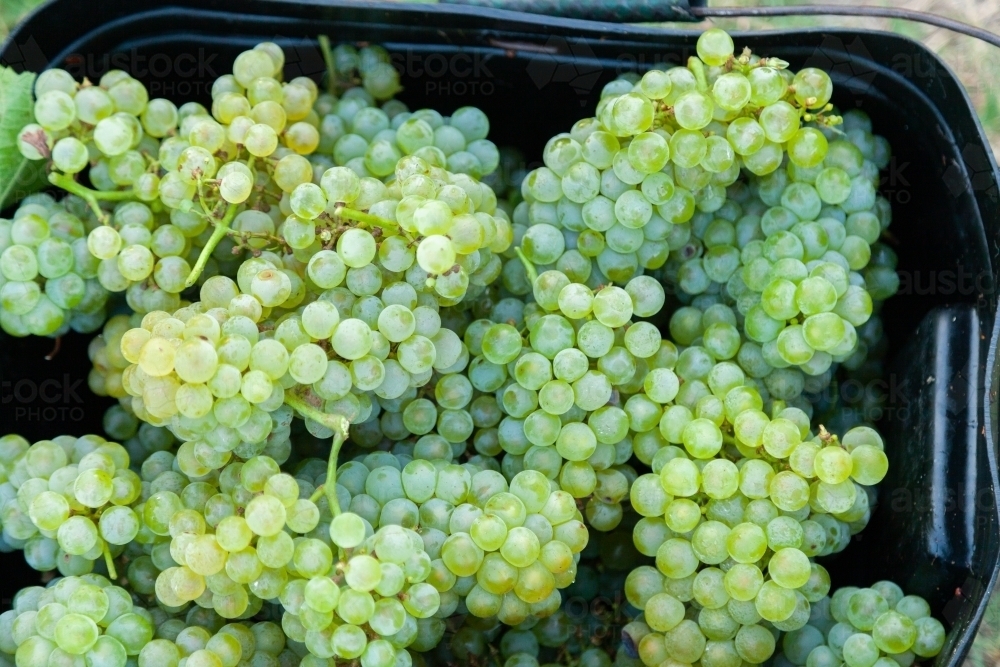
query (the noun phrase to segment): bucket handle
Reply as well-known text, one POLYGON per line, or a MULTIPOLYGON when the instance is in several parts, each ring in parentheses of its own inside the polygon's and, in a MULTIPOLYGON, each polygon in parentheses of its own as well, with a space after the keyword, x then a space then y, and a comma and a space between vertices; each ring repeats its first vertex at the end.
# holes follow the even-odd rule
POLYGON ((859 17, 893 18, 923 23, 946 29, 979 39, 994 46, 1000 47, 1000 35, 969 24, 932 13, 893 7, 870 6, 804 5, 745 7, 708 7, 705 0, 437 0, 443 4, 467 5, 567 18, 620 23, 665 22, 696 22, 706 18, 723 17, 756 17, 833 15, 859 17))
POLYGON ((978 39, 996 47, 1000 47, 1000 35, 966 23, 928 12, 893 7, 871 6, 804 5, 741 7, 721 7, 691 6, 688 11, 700 19, 718 17, 735 17, 739 16, 752 17, 838 15, 856 17, 893 18, 932 25, 978 39))

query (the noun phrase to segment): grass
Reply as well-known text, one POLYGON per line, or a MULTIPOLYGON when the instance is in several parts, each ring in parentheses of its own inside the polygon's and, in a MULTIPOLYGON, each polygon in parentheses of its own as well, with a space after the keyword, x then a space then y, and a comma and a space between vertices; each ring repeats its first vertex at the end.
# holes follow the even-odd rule
POLYGON ((21 18, 35 7, 41 4, 41 0, 0 0, 0 41, 2 41, 21 18))
MULTIPOLYGON (((921 41, 944 60, 954 71, 970 94, 995 154, 1000 150, 1000 50, 966 36, 922 24, 899 20, 841 17, 781 17, 770 19, 723 19, 704 22, 703 27, 714 25, 728 29, 751 30, 813 27, 849 27, 888 30, 921 41)), ((1000 33, 1000 4, 992 0, 901 0, 890 4, 940 14, 1000 33)), ((995 593, 966 662, 969 667, 1000 667, 1000 595, 995 593)), ((4 39, 19 19, 39 4, 42 0, 0 0, 0 40, 4 39)), ((721 0, 712 0, 712 4, 749 6, 760 5, 820 4, 812 0, 721 0)), ((823 4, 857 5, 865 0, 823 0, 823 4)))

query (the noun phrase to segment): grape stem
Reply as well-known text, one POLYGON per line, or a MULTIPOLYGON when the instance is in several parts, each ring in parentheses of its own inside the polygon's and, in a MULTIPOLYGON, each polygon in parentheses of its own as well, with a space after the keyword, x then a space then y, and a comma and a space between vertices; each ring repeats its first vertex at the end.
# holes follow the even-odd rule
POLYGON ((327 35, 319 35, 318 40, 327 71, 327 87, 328 91, 331 95, 335 94, 335 69, 330 40, 327 35))
POLYGON ((238 206, 235 204, 230 204, 227 208, 221 220, 216 223, 213 233, 199 255, 196 263, 185 282, 185 287, 189 287, 193 285, 201 274, 205 267, 209 258, 221 239, 227 235, 229 231, 231 223, 236 214, 238 206))
POLYGON ((113 559, 108 548, 107 542, 103 542, 102 551, 109 574, 110 579, 114 580, 117 579, 117 574, 113 559))
POLYGON ((534 284, 538 277, 537 270, 534 265, 524 254, 520 247, 515 247, 515 252, 521 261, 525 268, 525 270, 531 284, 534 285, 534 284))
POLYGON ((370 227, 375 227, 393 229, 397 230, 402 236, 412 243, 414 239, 407 234, 396 222, 376 216, 366 212, 348 208, 343 205, 336 207, 334 211, 334 218, 337 219, 354 221, 370 227))
POLYGON ((334 217, 357 222, 370 226, 393 228, 400 228, 397 223, 371 214, 366 212, 348 208, 342 205, 335 208, 334 217))
POLYGON ((53 171, 48 177, 49 182, 62 189, 85 200, 101 222, 107 225, 108 215, 100 208, 99 200, 110 201, 137 201, 137 195, 131 191, 99 191, 88 188, 75 181, 71 176, 53 171))
MULTIPOLYGON (((328 428, 334 432, 329 457, 326 481, 321 487, 326 496, 332 517, 338 516, 341 512, 336 493, 336 474, 339 451, 349 435, 349 420, 342 415, 325 413, 321 409, 310 404, 303 396, 293 393, 286 393, 284 402, 298 412, 300 416, 310 419, 328 428)), ((319 496, 314 493, 314 497, 318 500, 319 496)))
POLYGON ((238 239, 240 243, 245 243, 250 239, 255 238, 264 239, 271 242, 276 245, 284 245, 284 241, 280 236, 264 232, 259 232, 232 230, 231 228, 226 230, 226 234, 238 239))
POLYGON ((708 84, 704 64, 698 57, 692 56, 688 60, 688 68, 695 77, 698 90, 704 92, 708 90, 708 84))
POLYGON ((197 189, 199 202, 205 214, 211 216, 211 211, 205 203, 204 180, 199 179, 197 183, 197 189))
POLYGON ((316 503, 324 495, 325 491, 325 485, 321 484, 315 490, 309 499, 311 502, 316 503))

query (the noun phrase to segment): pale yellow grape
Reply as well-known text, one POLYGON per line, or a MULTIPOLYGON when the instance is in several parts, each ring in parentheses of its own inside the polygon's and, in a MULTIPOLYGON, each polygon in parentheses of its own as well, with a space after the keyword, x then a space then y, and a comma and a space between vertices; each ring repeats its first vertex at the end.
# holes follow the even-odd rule
POLYGON ((262 495, 254 498, 248 504, 244 515, 248 525, 255 534, 263 536, 270 536, 279 533, 284 526, 286 515, 286 509, 280 501, 272 496, 262 495))
POLYGON ((163 419, 173 416, 177 411, 175 397, 179 384, 177 380, 169 375, 164 377, 149 377, 143 389, 142 397, 145 408, 151 416, 163 419))
POLYGON ((251 530, 242 516, 229 516, 222 519, 216 527, 216 537, 220 546, 227 551, 232 552, 240 551, 250 545, 253 535, 251 530))
POLYGON ((214 345, 206 339, 200 337, 187 340, 177 348, 174 360, 174 370, 183 381, 190 383, 204 383, 212 378, 218 368, 218 356, 214 345))
POLYGON ((145 374, 155 377, 161 377, 169 374, 174 370, 175 348, 168 339, 160 337, 152 337, 142 346, 137 363, 145 374))
POLYGON ((120 350, 123 357, 131 364, 138 364, 142 348, 152 335, 148 330, 141 328, 135 328, 129 330, 122 335, 120 342, 120 350))
POLYGON ((187 567, 194 572, 204 576, 215 574, 223 569, 227 556, 226 551, 219 545, 215 535, 206 534, 197 536, 191 540, 185 551, 184 556, 187 567))
POLYGON ((210 413, 215 400, 210 389, 202 384, 182 384, 178 389, 173 401, 177 404, 177 411, 186 417, 194 419, 199 419, 210 413))
POLYGON ((297 347, 292 352, 289 359, 288 372, 296 381, 302 384, 311 384, 320 380, 326 373, 328 361, 325 350, 314 344, 305 344, 297 347))
POLYGON ((352 228, 344 232, 338 240, 337 245, 337 251, 343 261, 348 267, 355 268, 363 267, 371 263, 376 253, 376 243, 371 234, 364 229, 352 228))
POLYGON ((262 371, 258 370, 252 370, 244 375, 240 389, 241 394, 249 403, 256 404, 262 403, 269 398, 273 390, 273 383, 270 377, 262 371))
POLYGON ((427 237, 421 241, 417 248, 417 261, 421 268, 431 274, 440 274, 446 272, 454 266, 456 258, 455 249, 450 239, 445 236, 433 235, 427 237))

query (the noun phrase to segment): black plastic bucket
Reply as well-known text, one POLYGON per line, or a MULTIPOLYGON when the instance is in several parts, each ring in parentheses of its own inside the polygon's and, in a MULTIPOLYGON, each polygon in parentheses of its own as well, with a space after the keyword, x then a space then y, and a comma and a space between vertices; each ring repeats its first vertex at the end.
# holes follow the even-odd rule
MULTIPOLYGON (((995 160, 963 88, 944 64, 920 44, 900 36, 877 31, 816 30, 735 34, 736 45, 789 61, 792 67, 819 66, 832 73, 839 108, 862 108, 892 145, 895 157, 883 177, 882 191, 892 204, 902 289, 881 311, 892 350, 883 388, 889 399, 880 420, 891 465, 869 527, 843 553, 827 562, 836 587, 892 578, 910 592, 924 595, 949 629, 947 645, 935 663, 941 667, 961 663, 981 621, 1000 559, 1000 518, 996 495, 997 269, 1000 264, 1000 187, 995 160)), ((124 69, 145 83, 153 97, 208 102, 212 80, 228 70, 239 51, 263 40, 275 40, 287 50, 286 76, 321 76, 325 68, 314 37, 326 33, 334 42, 380 42, 392 53, 406 89, 401 98, 413 107, 430 106, 446 113, 467 103, 481 107, 493 121, 491 137, 498 145, 513 145, 537 159, 546 139, 592 112, 603 85, 621 72, 684 62, 694 49, 697 33, 538 16, 474 7, 278 0, 179 0, 165 5, 151 0, 52 1, 19 26, 0 53, 4 65, 36 71, 55 65, 94 80, 111 67, 124 69)), ((33 440, 59 434, 97 432, 107 400, 88 395, 86 337, 71 335, 53 361, 43 360, 53 343, 45 339, 0 339, 1 423, 4 432, 18 432, 33 440)), ((4 608, 18 588, 39 581, 17 553, 1 560, 4 608)))

